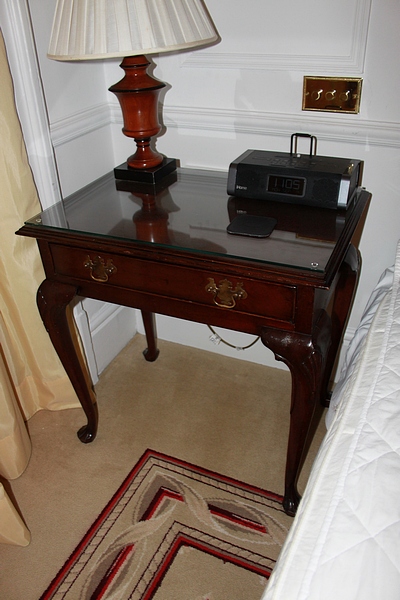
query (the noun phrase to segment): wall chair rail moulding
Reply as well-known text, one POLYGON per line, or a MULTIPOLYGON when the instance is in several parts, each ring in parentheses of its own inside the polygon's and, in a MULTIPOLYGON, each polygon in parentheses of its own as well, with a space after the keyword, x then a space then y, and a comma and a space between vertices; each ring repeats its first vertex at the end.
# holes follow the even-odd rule
MULTIPOLYGON (((372 0, 339 0, 333 4, 328 0, 321 0, 316 9, 316 3, 312 0, 306 0, 298 4, 298 12, 293 11, 293 3, 289 8, 286 0, 274 5, 271 19, 253 20, 258 8, 253 7, 252 11, 243 11, 241 18, 234 21, 225 18, 229 8, 227 1, 210 0, 209 7, 215 19, 220 24, 220 33, 225 42, 222 47, 209 49, 197 56, 194 52, 183 59, 182 66, 193 68, 278 70, 309 71, 326 75, 330 73, 346 75, 363 73, 364 67, 372 0), (264 52, 252 51, 252 37, 258 41, 260 37, 265 39, 264 52), (250 36, 255 27, 264 27, 263 35, 250 36), (237 46, 247 48, 247 52, 234 52, 237 46), (232 51, 226 52, 228 40, 232 40, 232 51), (224 26, 230 27, 229 35, 224 36, 224 26), (294 47, 288 46, 287 39, 293 39, 294 47), (300 23, 301 36, 295 36, 300 23), (277 32, 285 33, 277 38, 277 32), (330 37, 329 32, 336 32, 330 37), (327 11, 330 17, 327 21, 327 11)), ((266 14, 267 9, 264 0, 256 0, 260 7, 260 14, 266 14)))
MULTIPOLYGON (((287 141, 295 129, 310 130, 318 130, 318 140, 332 141, 357 145, 361 144, 394 148, 400 148, 400 123, 374 121, 358 118, 346 118, 345 122, 339 124, 335 116, 325 115, 319 118, 303 114, 293 115, 282 113, 274 113, 234 109, 218 109, 199 107, 176 107, 170 106, 164 108, 165 121, 168 128, 178 128, 205 131, 220 132, 227 135, 234 133, 264 135, 282 137, 287 141)), ((118 115, 113 111, 113 122, 118 122, 118 115)))
MULTIPOLYGON (((294 130, 301 128, 306 131, 318 128, 318 139, 353 144, 365 144, 393 148, 400 148, 400 124, 366 120, 359 118, 347 118, 345 123, 340 124, 329 115, 318 118, 303 114, 293 115, 234 109, 219 109, 200 107, 164 106, 164 120, 168 129, 180 129, 219 132, 225 136, 236 133, 274 136, 288 139, 294 130)), ((89 110, 76 113, 51 125, 51 135, 54 146, 58 147, 81 136, 111 123, 123 126, 119 105, 107 103, 93 107, 89 110)))

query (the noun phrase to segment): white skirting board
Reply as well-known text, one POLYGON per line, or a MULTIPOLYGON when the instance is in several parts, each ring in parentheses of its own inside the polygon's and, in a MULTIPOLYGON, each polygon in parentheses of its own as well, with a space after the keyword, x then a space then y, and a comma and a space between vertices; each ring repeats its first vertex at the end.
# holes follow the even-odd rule
MULTIPOLYGON (((207 325, 177 319, 160 315, 156 315, 157 332, 158 338, 188 346, 212 352, 221 355, 239 359, 275 368, 287 369, 285 364, 276 360, 272 352, 265 347, 260 340, 248 349, 240 349, 252 343, 257 337, 221 328, 213 328, 217 335, 236 348, 232 348, 221 341, 212 341, 213 335, 207 325)), ((339 368, 335 371, 339 372, 349 343, 355 331, 347 329, 338 361, 339 368)), ((138 310, 137 319, 137 333, 144 334, 143 324, 138 310)))
MULTIPOLYGON (((94 384, 97 383, 100 374, 129 342, 136 333, 144 334, 144 329, 140 311, 125 307, 96 301, 88 299, 83 299, 74 308, 74 315, 82 340, 90 373, 94 384)), ((213 328, 217 336, 216 340, 214 335, 206 325, 177 319, 156 314, 157 332, 158 338, 233 358, 244 360, 274 368, 288 369, 284 363, 275 360, 273 353, 264 346, 260 340, 250 347, 246 349, 257 337, 221 328, 213 328)), ((345 353, 354 332, 347 329, 340 354, 337 372, 339 373, 345 353)))

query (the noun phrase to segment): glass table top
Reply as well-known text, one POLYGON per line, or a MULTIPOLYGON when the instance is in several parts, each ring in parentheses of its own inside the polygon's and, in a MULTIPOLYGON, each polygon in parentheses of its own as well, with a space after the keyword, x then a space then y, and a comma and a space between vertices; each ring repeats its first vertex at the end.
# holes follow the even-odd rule
POLYGON ((237 258, 264 263, 320 272, 324 271, 339 238, 353 209, 333 210, 276 202, 229 197, 227 193, 227 173, 194 169, 180 169, 156 186, 116 181, 112 172, 27 221, 26 225, 89 234, 94 237, 133 241, 144 245, 148 244, 210 255, 237 258), (269 238, 259 238, 229 234, 226 228, 236 216, 244 214, 276 219, 276 224, 269 238))

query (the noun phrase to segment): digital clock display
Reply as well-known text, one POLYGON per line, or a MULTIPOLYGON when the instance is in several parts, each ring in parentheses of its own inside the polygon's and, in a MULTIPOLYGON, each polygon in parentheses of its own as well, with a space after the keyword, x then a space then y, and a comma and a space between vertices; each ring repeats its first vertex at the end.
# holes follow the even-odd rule
POLYGON ((305 178, 283 176, 279 175, 269 175, 267 185, 267 191, 271 193, 302 197, 304 196, 306 182, 305 178))

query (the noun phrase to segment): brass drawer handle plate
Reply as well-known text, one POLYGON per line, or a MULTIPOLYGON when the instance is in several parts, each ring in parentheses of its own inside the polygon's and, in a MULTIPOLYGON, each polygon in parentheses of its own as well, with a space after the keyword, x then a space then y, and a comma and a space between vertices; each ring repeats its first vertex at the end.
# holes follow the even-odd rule
POLYGON ((214 296, 213 300, 216 305, 223 308, 234 308, 238 299, 243 299, 247 298, 247 292, 243 289, 243 285, 241 282, 237 284, 235 288, 233 289, 232 283, 226 279, 219 281, 218 287, 213 278, 208 278, 208 283, 205 288, 207 292, 211 292, 214 296))
POLYGON ((83 263, 84 267, 90 270, 90 275, 93 280, 99 282, 107 282, 110 275, 117 272, 117 269, 110 258, 106 262, 102 257, 96 256, 93 261, 89 255, 88 255, 83 263))

